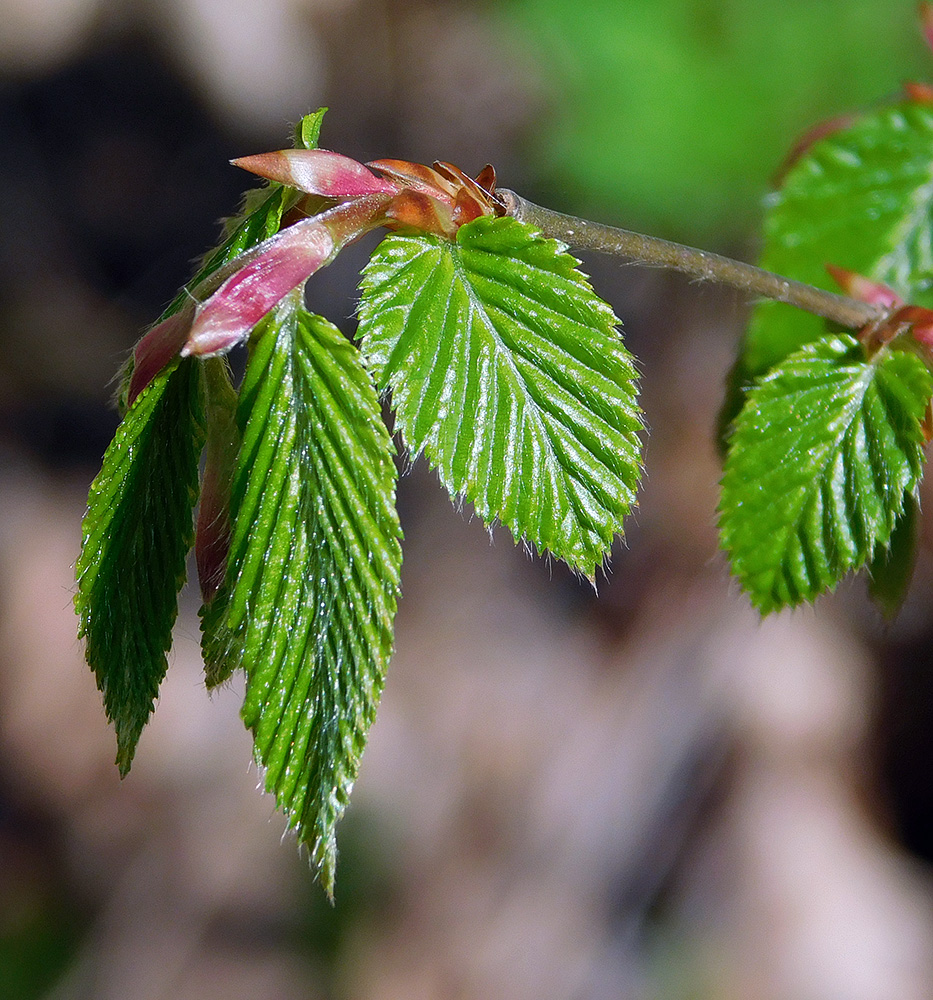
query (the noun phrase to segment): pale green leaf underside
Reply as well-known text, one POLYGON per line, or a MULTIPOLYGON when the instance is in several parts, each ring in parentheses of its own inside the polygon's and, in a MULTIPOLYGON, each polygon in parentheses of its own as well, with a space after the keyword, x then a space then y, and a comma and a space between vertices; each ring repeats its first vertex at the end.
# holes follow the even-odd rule
MULTIPOLYGON (((824 265, 832 263, 891 286, 908 301, 933 307, 933 107, 907 102, 868 113, 852 126, 815 144, 790 171, 780 191, 773 196, 765 221, 765 245, 760 265, 783 275, 838 292, 824 265)), ((744 372, 750 379, 762 374, 792 351, 824 335, 825 321, 782 303, 764 302, 755 309, 742 357, 744 372)))
POLYGON ((863 566, 878 548, 887 547, 896 519, 919 484, 923 459, 921 421, 933 388, 933 380, 922 362, 913 354, 884 352, 868 363, 860 344, 851 336, 827 337, 790 356, 751 390, 732 436, 723 479, 720 524, 723 547, 729 552, 733 570, 756 606, 763 612, 813 599, 823 590, 834 587, 846 572, 863 566))
POLYGON ((336 854, 335 826, 346 806, 383 683, 391 648, 401 563, 400 530, 394 503, 395 481, 392 446, 374 390, 355 348, 327 320, 305 313, 291 296, 255 333, 239 406, 242 445, 232 489, 232 539, 226 585, 205 614, 205 653, 215 680, 242 664, 248 677, 243 719, 254 732, 256 756, 264 770, 264 783, 310 850, 327 892, 332 892, 336 854))
POLYGON ((177 609, 177 594, 185 579, 185 559, 193 541, 193 507, 197 499, 198 463, 203 437, 198 365, 184 360, 161 372, 128 411, 105 455, 101 471, 92 484, 82 530, 83 546, 76 568, 78 587, 75 602, 80 621, 79 635, 86 637, 86 656, 102 692, 107 715, 114 723, 118 745, 117 762, 124 775, 129 769, 140 733, 148 718, 165 671, 177 609))
POLYGON ((398 425, 409 450, 425 453, 451 495, 466 497, 485 521, 501 520, 517 538, 526 539, 590 576, 602 562, 633 503, 640 470, 640 412, 636 403, 636 371, 617 331, 617 319, 558 243, 537 237, 534 231, 512 219, 484 217, 460 228, 456 243, 425 235, 391 235, 378 246, 364 272, 360 310, 360 333, 363 352, 381 388, 391 387, 398 425))

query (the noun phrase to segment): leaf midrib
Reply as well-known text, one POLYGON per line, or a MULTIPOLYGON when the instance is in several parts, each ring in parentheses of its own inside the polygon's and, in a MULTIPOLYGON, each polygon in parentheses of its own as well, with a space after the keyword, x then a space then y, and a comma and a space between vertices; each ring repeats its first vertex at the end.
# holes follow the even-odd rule
MULTIPOLYGON (((463 265, 457 254, 451 253, 455 274, 466 294, 469 304, 470 329, 474 315, 479 316, 482 327, 487 331, 495 346, 498 356, 504 358, 508 372, 512 378, 513 388, 521 390, 522 408, 525 413, 529 412, 540 439, 547 442, 548 456, 545 460, 547 465, 559 474, 555 479, 563 501, 572 507, 582 530, 589 534, 599 534, 593 529, 591 513, 583 507, 575 489, 570 488, 570 482, 578 483, 586 492, 592 492, 585 481, 573 474, 573 469, 567 469, 560 457, 545 418, 546 414, 535 399, 515 360, 481 301, 476 296, 469 278, 469 272, 463 265)), ((573 546, 579 550, 579 542, 573 546)))
MULTIPOLYGON (((783 568, 786 564, 790 546, 789 541, 799 530, 805 514, 821 493, 827 470, 842 452, 842 446, 864 404, 864 400, 876 376, 877 368, 874 364, 865 366, 865 370, 854 385, 850 397, 850 401, 830 426, 838 428, 824 450, 823 460, 819 463, 818 470, 804 485, 795 491, 799 499, 791 508, 796 516, 787 519, 780 544, 781 559, 779 564, 769 570, 756 572, 757 578, 768 580, 768 586, 762 589, 773 596, 776 581, 783 576, 783 568)), ((779 397, 772 397, 769 402, 777 402, 779 397)))

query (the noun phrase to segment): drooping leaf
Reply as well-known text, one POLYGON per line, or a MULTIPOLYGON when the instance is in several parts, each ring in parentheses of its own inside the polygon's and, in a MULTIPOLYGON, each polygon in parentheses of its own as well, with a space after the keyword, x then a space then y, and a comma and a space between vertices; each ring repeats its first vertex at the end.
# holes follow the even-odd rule
POLYGON ((530 228, 510 218, 483 217, 460 228, 455 243, 429 235, 391 235, 378 246, 364 272, 360 310, 361 349, 381 388, 391 387, 399 427, 412 453, 424 451, 451 495, 467 497, 485 521, 501 520, 517 538, 524 538, 590 576, 605 557, 634 500, 640 466, 640 412, 636 404, 636 371, 617 331, 617 319, 557 242, 540 238, 530 228))
POLYGON ((203 437, 198 366, 189 360, 165 368, 141 395, 127 413, 105 455, 102 469, 92 485, 82 531, 83 547, 76 569, 78 588, 75 600, 89 665, 94 669, 108 717, 114 722, 117 739, 117 763, 124 776, 129 769, 140 733, 150 714, 166 667, 179 590, 185 579, 185 560, 193 540, 193 508, 197 497, 198 463, 203 437))
POLYGON ((243 718, 254 733, 257 759, 263 767, 265 784, 305 844, 329 894, 333 889, 336 824, 345 809, 383 683, 391 648, 401 561, 400 530, 394 505, 395 477, 391 440, 382 421, 377 397, 355 347, 324 319, 307 314, 293 294, 256 331, 239 404, 242 445, 232 489, 232 537, 226 584, 204 615, 204 647, 210 683, 220 682, 234 667, 245 667, 248 683, 243 718))
MULTIPOLYGON (((933 107, 907 101, 863 116, 857 123, 816 143, 788 174, 781 190, 772 197, 765 221, 765 245, 760 264, 767 269, 835 292, 839 289, 825 268, 828 263, 891 287, 907 302, 933 307, 933 107)), ((826 322, 789 305, 770 301, 759 304, 752 318, 741 357, 741 376, 750 382, 800 347, 823 336, 826 322)))
POLYGON ((861 345, 852 336, 829 336, 789 356, 750 391, 731 438, 722 485, 720 525, 723 546, 729 554, 733 570, 754 603, 763 613, 813 599, 823 590, 834 587, 846 572, 863 566, 880 549, 888 545, 895 524, 920 482, 923 455, 921 422, 933 389, 933 378, 916 355, 884 350, 867 362, 861 345))

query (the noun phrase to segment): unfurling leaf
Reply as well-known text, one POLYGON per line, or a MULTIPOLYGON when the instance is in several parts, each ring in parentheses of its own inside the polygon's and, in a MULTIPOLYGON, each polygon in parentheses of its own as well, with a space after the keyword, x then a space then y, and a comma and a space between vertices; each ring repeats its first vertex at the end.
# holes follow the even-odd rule
MULTIPOLYGON (((159 321, 136 345, 132 362, 124 374, 119 401, 121 410, 125 410, 163 367, 180 352, 187 339, 197 300, 194 293, 199 290, 202 297, 211 290, 210 283, 219 284, 218 273, 230 273, 229 267, 236 258, 274 236, 282 225, 283 217, 299 199, 298 193, 276 184, 251 191, 245 197, 241 212, 226 221, 222 243, 206 255, 196 274, 179 293, 162 314, 159 321)), ((303 117, 296 128, 295 141, 297 146, 307 149, 315 149, 326 107, 303 117)))
POLYGON ((294 128, 294 148, 316 149, 318 147, 323 120, 325 115, 329 109, 325 107, 321 107, 314 112, 304 115, 294 128))
POLYGON ((889 545, 894 527, 917 488, 921 477, 923 436, 921 423, 933 389, 933 377, 916 355, 884 349, 869 362, 860 343, 850 336, 827 337, 787 357, 749 392, 730 439, 722 486, 720 526, 723 546, 729 553, 733 570, 754 603, 763 613, 811 600, 889 545))
POLYGON ((306 844, 326 890, 332 892, 336 856, 335 827, 346 806, 382 687, 391 649, 401 561, 400 530, 394 505, 395 475, 391 443, 374 390, 355 347, 329 322, 305 312, 293 294, 255 331, 237 415, 243 439, 232 487, 232 535, 226 583, 204 614, 204 647, 209 683, 216 683, 242 665, 248 678, 243 718, 254 733, 256 756, 264 771, 265 785, 306 844))
POLYGON ((377 248, 364 272, 360 310, 361 346, 381 388, 391 387, 399 426, 408 447, 416 454, 424 451, 451 495, 467 497, 484 521, 502 520, 517 539, 526 539, 591 577, 604 558, 632 505, 639 476, 641 419, 636 402, 636 371, 621 341, 612 309, 597 296, 562 246, 511 218, 484 217, 460 228, 455 243, 431 236, 390 236, 377 248))
POLYGON ((275 305, 296 288, 300 288, 313 273, 330 263, 343 247, 381 224, 392 195, 373 194, 340 204, 320 214, 297 222, 255 248, 253 257, 226 280, 211 297, 197 307, 181 354, 207 357, 226 352, 246 339, 250 331, 275 305))
POLYGON ((78 587, 75 603, 81 621, 79 634, 86 638, 86 658, 96 675, 108 717, 114 722, 117 739, 117 762, 123 775, 129 770, 139 736, 149 716, 167 665, 166 657, 177 612, 177 594, 185 579, 185 560, 193 540, 193 508, 197 497, 198 463, 203 437, 198 365, 185 360, 162 371, 129 409, 104 457, 102 469, 92 485, 82 531, 84 545, 76 568, 78 587))

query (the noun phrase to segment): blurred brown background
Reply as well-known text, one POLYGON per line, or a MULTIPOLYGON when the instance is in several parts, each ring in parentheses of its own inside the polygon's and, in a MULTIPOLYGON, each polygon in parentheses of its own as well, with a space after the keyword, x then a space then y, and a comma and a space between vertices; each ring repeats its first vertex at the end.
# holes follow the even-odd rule
MULTIPOLYGON (((110 380, 143 326, 160 312, 248 183, 226 159, 283 145, 300 114, 328 104, 323 144, 359 158, 446 159, 474 172, 491 160, 505 185, 565 210, 586 212, 749 258, 767 180, 796 135, 816 119, 893 93, 903 78, 932 75, 911 4, 877 0, 752 2, 613 0, 264 0, 0 0, 0 748, 0 998, 67 1000, 570 998, 577 1000, 922 1000, 933 995, 933 796, 932 569, 926 546, 908 604, 894 626, 884 626, 854 580, 809 610, 758 621, 717 556, 714 414, 746 308, 733 294, 611 261, 588 259, 597 288, 614 304, 642 366, 650 439, 642 500, 598 593, 450 506, 422 461, 405 471, 399 497, 407 543, 396 655, 342 836, 336 907, 328 907, 258 783, 239 716, 239 684, 209 700, 200 677, 196 595, 184 595, 170 671, 129 779, 118 782, 112 736, 75 636, 72 577, 86 492, 114 426, 110 380)), ((352 333, 356 274, 369 244, 353 248, 309 284, 309 302, 352 333)))

